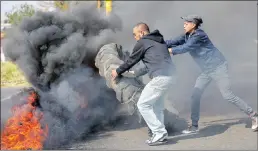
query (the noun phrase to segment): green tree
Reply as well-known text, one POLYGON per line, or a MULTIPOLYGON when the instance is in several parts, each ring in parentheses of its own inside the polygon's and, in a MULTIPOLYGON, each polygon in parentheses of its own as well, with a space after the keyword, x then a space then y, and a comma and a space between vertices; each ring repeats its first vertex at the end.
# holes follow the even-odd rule
POLYGON ((63 1, 65 0, 61 1, 55 1, 54 3, 55 7, 63 11, 66 11, 68 9, 69 5, 69 1, 63 1))
POLYGON ((29 5, 25 3, 25 4, 20 5, 19 7, 17 6, 13 7, 12 11, 10 12, 5 13, 5 14, 7 18, 7 22, 13 25, 17 25, 21 22, 24 17, 30 17, 34 15, 35 14, 35 10, 33 6, 31 5, 29 5))
POLYGON ((58 9, 62 11, 66 11, 71 7, 75 5, 78 5, 79 3, 79 1, 67 1, 64 0, 60 1, 54 1, 54 6, 58 9))

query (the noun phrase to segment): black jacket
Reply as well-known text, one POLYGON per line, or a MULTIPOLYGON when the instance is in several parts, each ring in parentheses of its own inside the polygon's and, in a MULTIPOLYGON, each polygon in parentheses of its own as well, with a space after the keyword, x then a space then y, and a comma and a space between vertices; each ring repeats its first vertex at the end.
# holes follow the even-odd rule
POLYGON ((136 44, 134 48, 132 53, 126 62, 119 67, 116 71, 117 71, 118 75, 120 75, 131 68, 132 67, 141 60, 143 61, 143 62, 146 66, 148 70, 148 73, 151 79, 152 78, 158 76, 171 76, 171 75, 175 69, 174 65, 172 61, 166 44, 163 38, 163 37, 158 30, 156 30, 151 33, 141 38, 136 44))

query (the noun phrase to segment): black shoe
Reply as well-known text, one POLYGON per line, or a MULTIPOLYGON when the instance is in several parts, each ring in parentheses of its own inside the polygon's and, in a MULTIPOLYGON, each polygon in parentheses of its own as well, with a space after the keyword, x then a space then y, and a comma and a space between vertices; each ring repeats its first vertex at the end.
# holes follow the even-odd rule
POLYGON ((150 128, 148 126, 148 136, 151 137, 152 137, 153 134, 150 128))
POLYGON ((146 143, 150 146, 154 146, 163 144, 167 143, 168 134, 166 133, 164 134, 159 136, 154 134, 150 139, 146 140, 146 143))
POLYGON ((188 129, 187 129, 181 132, 184 134, 196 133, 200 130, 198 130, 198 126, 189 126, 188 129))

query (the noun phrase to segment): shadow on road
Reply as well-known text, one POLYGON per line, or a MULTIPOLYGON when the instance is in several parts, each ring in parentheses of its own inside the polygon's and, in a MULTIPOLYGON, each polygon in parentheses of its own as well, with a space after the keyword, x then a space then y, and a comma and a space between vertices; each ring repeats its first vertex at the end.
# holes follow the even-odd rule
MULTIPOLYGON (((68 144, 58 148, 60 150, 76 150, 81 149, 86 150, 90 150, 92 149, 87 147, 89 146, 87 146, 89 142, 94 141, 100 139, 105 139, 106 137, 110 137, 113 135, 109 133, 100 132, 96 133, 95 132, 88 135, 81 139, 83 140, 81 140, 72 142, 68 144)), ((99 148, 95 147, 93 148, 96 149, 103 150, 103 148, 99 148)))
MULTIPOLYGON (((165 122, 164 120, 166 128, 170 136, 171 135, 178 135, 182 130, 186 129, 188 125, 187 121, 183 118, 181 118, 171 112, 165 110, 164 114, 165 122)), ((145 127, 147 127, 147 126, 143 119, 141 123, 139 123, 137 118, 134 114, 134 116, 129 116, 121 118, 116 121, 117 122, 112 124, 115 126, 111 129, 109 130, 113 131, 114 130, 119 131, 123 131, 137 129, 145 127)), ((146 134, 148 133, 146 128, 146 134)))
POLYGON ((208 137, 218 135, 223 133, 231 127, 231 126, 241 124, 245 124, 246 129, 251 127, 251 123, 249 118, 241 118, 237 119, 229 119, 214 121, 208 122, 203 124, 208 125, 200 130, 198 133, 194 134, 183 134, 175 136, 173 136, 169 138, 169 142, 166 144, 174 144, 178 141, 180 140, 193 139, 197 138, 208 137), (226 123, 216 124, 211 124, 216 122, 224 122, 226 123), (235 122, 227 122, 232 120, 239 120, 235 122))

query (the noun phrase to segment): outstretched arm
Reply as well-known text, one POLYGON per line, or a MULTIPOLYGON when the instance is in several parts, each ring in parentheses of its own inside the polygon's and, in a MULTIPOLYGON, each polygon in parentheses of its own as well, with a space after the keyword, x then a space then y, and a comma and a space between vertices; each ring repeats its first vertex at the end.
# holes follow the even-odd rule
POLYGON ((132 67, 137 63, 140 61, 143 56, 145 52, 145 50, 143 46, 139 41, 135 46, 132 53, 125 63, 121 65, 116 70, 117 74, 120 75, 131 68, 132 67))
POLYGON ((173 55, 182 54, 190 51, 195 50, 201 47, 201 42, 200 42, 202 38, 202 36, 198 34, 194 34, 196 35, 192 35, 192 37, 190 37, 187 41, 187 42, 182 45, 176 46, 177 47, 172 47, 172 51, 171 49, 173 55))
POLYGON ((175 39, 167 40, 165 41, 167 45, 168 48, 174 47, 180 45, 184 44, 185 42, 185 35, 182 35, 180 36, 175 39))

